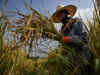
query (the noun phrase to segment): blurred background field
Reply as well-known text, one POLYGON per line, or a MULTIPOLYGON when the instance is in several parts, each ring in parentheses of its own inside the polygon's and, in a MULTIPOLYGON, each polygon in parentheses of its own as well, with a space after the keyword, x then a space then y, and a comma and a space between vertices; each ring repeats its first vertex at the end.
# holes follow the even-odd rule
POLYGON ((81 0, 76 0, 76 2, 73 0, 54 1, 55 4, 53 4, 53 7, 50 7, 49 8, 50 3, 47 7, 45 4, 47 4, 41 0, 39 2, 43 5, 37 4, 39 5, 38 10, 33 7, 32 4, 33 2, 35 7, 38 1, 36 2, 33 0, 25 1, 27 0, 21 0, 21 2, 20 2, 16 0, 11 0, 16 2, 15 4, 9 5, 10 0, 0 0, 0 46, 0 75, 69 75, 82 75, 82 70, 84 70, 84 67, 80 68, 81 65, 78 65, 77 67, 74 65, 75 61, 72 62, 68 60, 73 56, 70 56, 70 54, 75 53, 74 49, 70 49, 66 44, 61 41, 61 35, 62 35, 59 31, 60 26, 56 24, 56 26, 53 22, 52 19, 50 19, 51 14, 55 8, 52 8, 55 7, 60 3, 65 4, 71 3, 77 6, 83 7, 82 2, 87 3, 86 7, 84 4, 84 8, 88 7, 90 8, 91 7, 90 11, 93 11, 89 14, 91 15, 86 15, 82 16, 80 15, 84 13, 81 11, 86 11, 84 10, 78 11, 76 15, 76 17, 79 17, 83 19, 86 25, 88 33, 89 33, 89 40, 91 51, 94 55, 93 61, 91 61, 91 63, 86 62, 86 60, 83 60, 85 65, 90 64, 94 69, 94 71, 95 75, 99 75, 100 67, 100 21, 98 11, 99 13, 99 4, 98 0, 97 1, 91 0, 86 2, 81 0), (69 57, 64 57, 63 54, 69 54, 69 57), (48 8, 52 10, 49 13, 48 8), (24 5, 22 7, 18 7, 22 5, 20 4, 24 5), (16 7, 15 8, 14 10, 12 6, 16 7), (48 13, 45 15, 43 14, 48 13))

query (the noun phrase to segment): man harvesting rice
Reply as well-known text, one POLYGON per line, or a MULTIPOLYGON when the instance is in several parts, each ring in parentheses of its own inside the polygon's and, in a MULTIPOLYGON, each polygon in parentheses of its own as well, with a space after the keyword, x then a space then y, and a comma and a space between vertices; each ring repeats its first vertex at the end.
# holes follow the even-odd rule
MULTIPOLYGON (((88 37, 88 35, 86 31, 85 26, 81 19, 77 18, 73 18, 74 14, 75 14, 77 9, 76 6, 72 5, 64 6, 64 7, 61 5, 60 4, 57 8, 56 12, 52 15, 52 18, 55 23, 61 23, 63 24, 61 28, 62 37, 62 41, 64 42, 72 48, 76 48, 75 49, 76 54, 74 55, 72 54, 71 62, 73 60, 75 63, 75 65, 83 64, 84 60, 89 61, 91 60, 92 54, 89 48, 88 37)), ((71 56, 69 55, 63 55, 66 56, 71 56)), ((90 66, 86 67, 89 68, 89 67, 90 66)), ((83 75, 85 75, 84 73, 83 75)))

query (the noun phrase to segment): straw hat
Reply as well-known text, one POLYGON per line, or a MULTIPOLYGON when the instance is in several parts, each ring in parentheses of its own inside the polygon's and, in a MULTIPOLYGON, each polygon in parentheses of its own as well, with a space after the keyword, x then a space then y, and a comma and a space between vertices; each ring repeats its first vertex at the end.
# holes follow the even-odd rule
POLYGON ((53 21, 57 23, 60 23, 61 21, 65 16, 62 11, 65 10, 70 14, 67 15, 74 16, 75 12, 76 14, 77 7, 73 5, 64 6, 62 5, 58 5, 56 9, 56 11, 52 16, 53 21))

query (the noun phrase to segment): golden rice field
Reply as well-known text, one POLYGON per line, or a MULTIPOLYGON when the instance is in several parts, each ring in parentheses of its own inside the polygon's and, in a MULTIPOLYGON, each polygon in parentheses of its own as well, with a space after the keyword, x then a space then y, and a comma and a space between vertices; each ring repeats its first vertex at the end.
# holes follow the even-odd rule
MULTIPOLYGON (((76 65, 74 64, 78 62, 73 60, 72 61, 68 60, 73 57, 71 56, 70 55, 70 54, 75 53, 74 49, 71 48, 66 45, 61 39, 62 34, 57 30, 53 22, 52 18, 49 18, 45 16, 33 8, 25 2, 24 3, 26 7, 26 9, 29 9, 32 13, 26 15, 17 11, 11 11, 10 13, 14 14, 14 13, 20 16, 21 16, 21 18, 13 20, 13 19, 7 16, 6 15, 5 11, 7 3, 5 0, 4 8, 1 12, 0 19, 0 75, 84 75, 83 72, 86 72, 85 74, 86 75, 89 75, 89 71, 85 71, 88 70, 83 66, 80 64, 76 66, 76 65), (60 42, 62 44, 57 48, 53 48, 55 49, 50 48, 49 50, 51 50, 48 55, 49 56, 44 58, 34 57, 30 57, 30 55, 29 55, 33 48, 33 46, 35 50, 38 46, 38 40, 42 40, 43 38, 46 39, 56 40, 60 42), (65 57, 66 54, 69 54, 69 55, 69 57, 65 57), (28 50, 29 51, 25 50, 28 45, 28 50), (33 43, 34 41, 34 45, 33 43)), ((84 62, 82 63, 86 65, 90 64, 94 71, 93 73, 96 75, 99 75, 100 67, 100 22, 98 17, 100 16, 100 15, 97 14, 98 11, 97 6, 94 1, 94 13, 95 11, 93 22, 89 21, 87 17, 88 24, 89 30, 87 27, 87 29, 89 36, 89 41, 92 54, 93 52, 94 58, 89 62, 85 61, 87 60, 83 60, 84 62)))

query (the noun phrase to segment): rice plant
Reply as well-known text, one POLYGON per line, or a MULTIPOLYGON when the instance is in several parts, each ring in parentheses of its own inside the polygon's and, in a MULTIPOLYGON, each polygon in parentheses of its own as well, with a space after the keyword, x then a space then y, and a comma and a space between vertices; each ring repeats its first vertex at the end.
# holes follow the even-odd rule
MULTIPOLYGON (((100 63, 100 37, 99 39, 100 35, 100 17, 99 19, 100 16, 99 11, 100 13, 99 9, 100 5, 100 1, 98 0, 94 1, 95 0, 92 0, 93 2, 94 7, 93 16, 93 20, 92 21, 94 22, 90 22, 88 19, 88 23, 89 31, 88 29, 89 35, 90 46, 92 53, 93 51, 94 57, 95 55, 94 62, 95 64, 94 65, 99 74, 100 65, 99 67, 100 63)), ((97 75, 98 75, 98 74, 97 73, 97 75)))
MULTIPOLYGON (((85 61, 87 60, 83 60, 82 64, 84 64, 85 65, 78 64, 80 65, 74 65, 79 62, 77 60, 73 60, 73 56, 75 53, 74 49, 72 48, 71 48, 62 41, 61 40, 62 34, 58 31, 57 30, 53 22, 52 18, 49 18, 43 15, 26 3, 25 0, 22 1, 24 2, 26 9, 27 9, 33 13, 28 14, 24 14, 18 11, 10 11, 10 13, 16 14, 20 16, 22 18, 16 19, 12 19, 4 14, 2 14, 0 17, 0 74, 3 75, 68 75, 66 74, 73 75, 82 75, 83 72, 85 72, 85 66, 89 63, 85 61), (35 51, 37 47, 41 44, 42 40, 48 40, 48 39, 60 41, 58 42, 61 43, 59 47, 53 50, 50 48, 51 51, 46 58, 40 58, 36 56, 36 51, 35 53, 35 57, 30 57, 30 54, 34 47, 35 51), (26 51, 26 47, 28 48, 28 52, 26 51), (5 38, 6 36, 7 40, 6 42, 5 38), (39 43, 37 42, 40 41, 39 43), (69 56, 64 56, 67 55, 69 56), (10 34, 10 38, 9 36, 10 34)), ((90 37, 89 36, 91 48, 94 52, 97 57, 99 57, 99 49, 100 45, 98 41, 96 41, 100 39, 96 36, 99 36, 99 24, 97 20, 95 18, 94 23, 95 21, 96 25, 91 24, 90 27, 89 33, 90 37)), ((7 2, 6 0, 4 7, 2 11, 4 11, 1 13, 4 13, 6 6, 7 2)), ((89 20, 88 22, 90 23, 89 20)), ((86 74, 88 75, 88 73, 86 74)))

